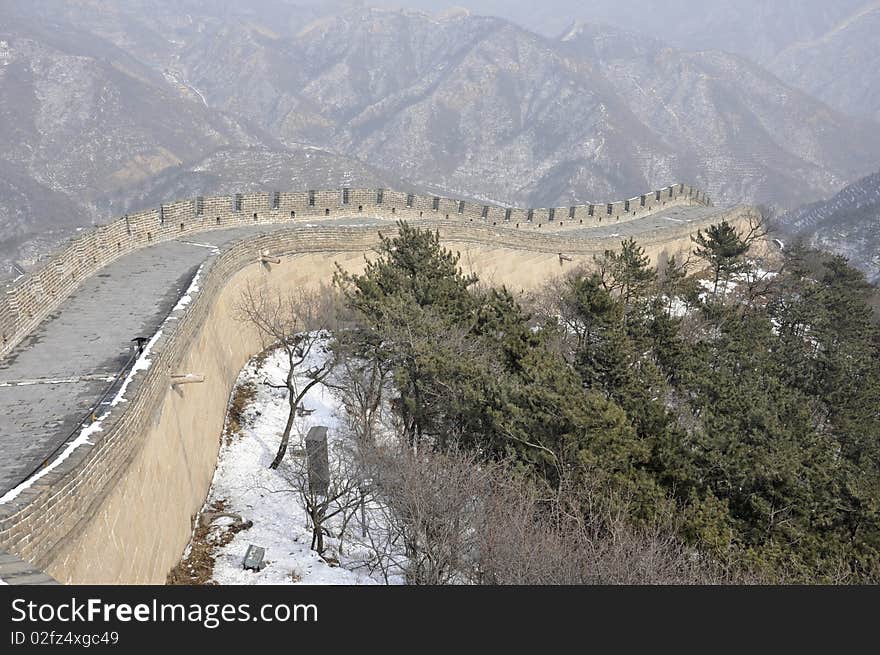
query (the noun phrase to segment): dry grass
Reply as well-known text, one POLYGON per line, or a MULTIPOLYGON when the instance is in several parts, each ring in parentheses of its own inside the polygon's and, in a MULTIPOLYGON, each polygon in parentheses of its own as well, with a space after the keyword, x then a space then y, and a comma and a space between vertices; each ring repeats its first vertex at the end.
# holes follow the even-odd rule
MULTIPOLYGON (((209 538, 212 528, 211 524, 204 526, 198 524, 193 532, 189 551, 168 574, 165 584, 172 585, 211 585, 216 584, 211 579, 214 567, 216 551, 230 542, 236 534, 251 527, 251 522, 245 522, 228 526, 220 531, 214 538, 209 538)), ((213 503, 206 511, 210 512, 225 512, 225 501, 220 500, 213 503)))
POLYGON ((225 434, 226 446, 230 445, 233 438, 240 433, 244 424, 244 414, 246 410, 252 403, 256 395, 256 388, 253 383, 248 382, 240 385, 235 388, 229 404, 225 434))

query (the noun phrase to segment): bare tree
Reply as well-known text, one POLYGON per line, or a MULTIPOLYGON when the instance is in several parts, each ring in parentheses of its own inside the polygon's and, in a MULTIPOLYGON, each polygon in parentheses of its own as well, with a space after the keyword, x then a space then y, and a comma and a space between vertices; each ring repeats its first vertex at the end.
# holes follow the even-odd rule
POLYGON ((342 406, 347 431, 357 445, 370 445, 375 443, 375 434, 383 409, 383 404, 391 377, 392 365, 378 354, 363 357, 346 347, 339 338, 334 345, 336 367, 333 384, 329 383, 342 406))
POLYGON ((450 455, 428 450, 416 451, 405 445, 388 448, 382 447, 371 449, 369 458, 376 497, 384 508, 384 541, 398 546, 397 552, 376 553, 378 557, 391 558, 398 562, 409 584, 439 585, 467 581, 463 575, 469 566, 468 561, 475 551, 478 534, 474 529, 480 501, 486 495, 489 476, 488 469, 481 468, 473 456, 457 451, 450 455))
POLYGON ((670 514, 649 526, 636 527, 631 520, 631 508, 627 499, 594 477, 589 483, 564 480, 558 489, 552 491, 531 480, 509 475, 495 476, 492 493, 486 500, 477 565, 473 571, 473 582, 484 584, 703 584, 729 580, 723 572, 675 536, 674 517, 670 514))
POLYGON ((276 455, 269 467, 276 470, 286 454, 295 418, 303 399, 310 389, 324 381, 332 371, 333 359, 325 347, 327 336, 327 317, 321 306, 321 295, 303 290, 297 294, 288 296, 270 292, 263 286, 249 284, 243 291, 236 307, 237 317, 254 325, 262 338, 264 347, 275 345, 285 352, 287 360, 287 372, 282 383, 263 381, 267 386, 285 390, 288 403, 288 415, 276 455), (319 348, 323 352, 316 365, 312 356, 319 348))
POLYGON ((587 338, 587 327, 582 320, 579 313, 565 300, 571 281, 581 277, 589 276, 590 272, 586 265, 577 265, 565 274, 552 278, 527 297, 527 305, 534 315, 541 317, 542 321, 559 326, 562 331, 558 331, 559 351, 570 360, 571 353, 583 346, 587 338))
POLYGON ((636 527, 631 521, 632 509, 626 497, 614 491, 595 474, 590 483, 565 480, 555 489, 523 476, 504 463, 483 462, 473 455, 453 448, 444 453, 428 450, 414 451, 403 443, 403 447, 369 449, 366 463, 374 484, 370 508, 375 517, 362 543, 372 551, 366 566, 372 571, 380 571, 387 581, 393 574, 403 575, 409 584, 698 584, 729 582, 737 580, 677 537, 673 512, 649 526, 636 527))
MULTIPOLYGON (((358 451, 376 446, 376 434, 379 427, 392 374, 392 368, 389 362, 377 353, 356 353, 346 345, 344 335, 334 343, 334 354, 337 363, 332 383, 328 383, 339 400, 343 410, 344 434, 358 451)), ((366 508, 368 490, 367 481, 363 479, 360 490, 361 497, 360 514, 361 538, 367 538, 368 519, 366 508)))

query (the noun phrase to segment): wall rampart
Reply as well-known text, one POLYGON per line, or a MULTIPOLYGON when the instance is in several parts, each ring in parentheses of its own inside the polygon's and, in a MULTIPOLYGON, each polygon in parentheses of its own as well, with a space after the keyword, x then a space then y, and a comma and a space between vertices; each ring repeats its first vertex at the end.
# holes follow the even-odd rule
POLYGON ((179 200, 151 209, 127 215, 74 238, 38 269, 7 285, 0 303, 0 358, 8 353, 88 277, 119 257, 139 248, 203 231, 255 224, 285 224, 302 220, 377 215, 406 219, 445 219, 497 225, 522 226, 572 222, 588 226, 632 220, 674 205, 711 205, 709 197, 689 185, 677 184, 644 195, 645 205, 639 200, 552 208, 520 209, 442 197, 403 193, 388 189, 349 189, 239 194, 179 200))

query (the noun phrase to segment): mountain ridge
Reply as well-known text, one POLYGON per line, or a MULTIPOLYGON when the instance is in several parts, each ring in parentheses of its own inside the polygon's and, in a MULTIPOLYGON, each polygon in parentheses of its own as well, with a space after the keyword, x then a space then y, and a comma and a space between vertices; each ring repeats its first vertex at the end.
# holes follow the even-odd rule
POLYGON ((778 222, 785 231, 808 242, 813 246, 843 255, 855 266, 864 271, 871 282, 880 282, 880 170, 849 185, 831 198, 804 206, 780 216, 778 222))

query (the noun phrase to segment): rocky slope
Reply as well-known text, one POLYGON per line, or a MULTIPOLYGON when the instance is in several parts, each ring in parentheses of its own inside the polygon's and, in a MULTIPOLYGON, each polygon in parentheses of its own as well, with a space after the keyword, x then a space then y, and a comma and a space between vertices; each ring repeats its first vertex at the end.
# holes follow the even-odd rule
POLYGON ((172 199, 217 195, 232 192, 245 193, 278 190, 322 189, 348 187, 390 188, 417 191, 412 185, 386 172, 353 159, 308 146, 280 149, 220 149, 189 165, 169 169, 130 189, 124 199, 114 197, 99 199, 101 212, 116 216, 146 207, 153 207, 172 199))
POLYGON ((781 216, 779 220, 781 227, 791 234, 802 237, 814 246, 844 255, 855 265, 862 269, 873 282, 880 282, 880 171, 849 185, 830 199, 807 205, 781 216))
POLYGON ((482 14, 502 16, 548 36, 555 36, 567 29, 572 20, 625 27, 643 37, 656 37, 675 47, 692 50, 720 50, 743 55, 773 72, 788 83, 819 98, 836 109, 856 115, 880 118, 880 78, 878 74, 880 58, 880 2, 873 0, 704 0, 665 0, 661 3, 651 0, 548 0, 538 3, 517 3, 500 0, 408 0, 407 5, 437 10, 456 3, 482 14))
POLYGON ((0 67, 0 169, 2 173, 3 197, 0 236, 5 249, 31 236, 96 219, 92 203, 101 196, 124 195, 128 188, 164 170, 198 158, 202 153, 223 146, 246 147, 276 143, 272 137, 238 120, 181 97, 162 76, 109 43, 63 22, 50 20, 34 21, 8 10, 8 5, 0 5, 0 36, 4 53, 0 67))
POLYGON ((322 186, 337 186, 346 179, 374 182, 382 176, 356 161, 343 157, 304 157, 301 152, 285 153, 286 149, 273 135, 241 118, 206 105, 196 89, 186 86, 167 69, 159 69, 131 53, 174 52, 173 42, 160 37, 158 16, 172 16, 163 12, 150 17, 146 1, 141 14, 116 13, 108 2, 53 3, 0 3, 0 273, 16 273, 12 261, 25 268, 81 227, 178 197, 175 193, 214 193, 244 191, 277 177, 282 189, 309 179, 322 186), (95 32, 113 35, 118 44, 95 32))
POLYGON ((432 184, 451 193, 465 191, 506 202, 538 205, 632 195, 673 179, 689 179, 707 188, 720 202, 766 202, 788 207, 826 195, 875 167, 880 153, 880 137, 873 125, 838 114, 741 57, 713 52, 681 52, 652 40, 608 28, 578 27, 558 40, 546 39, 500 19, 457 14, 440 18, 412 12, 355 10, 319 19, 290 38, 245 25, 227 25, 199 35, 181 52, 181 72, 213 105, 247 118, 287 142, 308 142, 351 154, 423 185, 432 184))
POLYGON ((849 15, 814 38, 794 43, 767 61, 767 66, 778 75, 831 105, 855 115, 866 115, 880 122, 880 21, 880 2, 875 1, 849 15))
POLYGON ((557 36, 575 21, 626 27, 645 36, 654 36, 676 47, 688 49, 713 49, 744 54, 757 61, 767 59, 793 43, 818 37, 837 23, 866 5, 871 4, 872 0, 724 0, 642 0, 545 0, 541 2, 511 2, 507 0, 406 0, 402 5, 438 11, 457 4, 479 14, 504 17, 549 37, 557 36))
MULTIPOLYGON (((710 51, 678 50, 636 33, 584 25, 570 27, 560 38, 541 36, 501 19, 452 12, 439 17, 417 12, 352 9, 344 1, 294 4, 285 0, 219 3, 196 0, 47 0, 0 3, 0 193, 0 248, 24 259, 58 232, 180 196, 302 186, 400 185, 506 203, 536 206, 628 197, 679 179, 705 187, 719 203, 754 202, 789 208, 827 196, 878 167, 880 136, 874 124, 839 114, 739 56, 710 51)), ((686 19, 675 3, 669 4, 668 25, 686 19)), ((820 30, 811 24, 794 30, 795 38, 820 30)))
MULTIPOLYGON (((745 59, 712 51, 678 51, 637 33, 587 26, 569 28, 561 39, 546 39, 501 20, 451 12, 439 17, 410 11, 338 10, 347 3, 287 3, 282 0, 261 0, 245 4, 135 0, 119 3, 63 2, 68 20, 77 20, 165 72, 181 92, 261 126, 287 144, 308 143, 355 156, 444 192, 469 194, 505 202, 544 204, 632 194, 675 177, 705 185, 721 202, 754 201, 789 207, 827 195, 876 167, 880 150, 873 126, 843 116, 788 87, 745 59)), ((767 56, 800 39, 811 38, 865 2, 849 0, 831 6, 815 1, 754 4, 745 12, 740 1, 712 0, 717 12, 693 12, 691 4, 678 0, 664 5, 663 24, 641 1, 598 2, 576 8, 561 0, 536 6, 462 3, 510 15, 567 17, 582 15, 628 23, 664 38, 701 45, 697 37, 715 39, 718 46, 754 43, 745 34, 768 41, 767 56)), ((538 16, 531 23, 546 29, 547 23, 538 16)))

